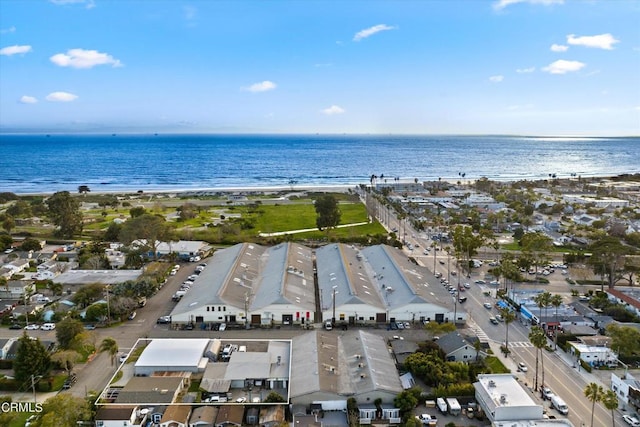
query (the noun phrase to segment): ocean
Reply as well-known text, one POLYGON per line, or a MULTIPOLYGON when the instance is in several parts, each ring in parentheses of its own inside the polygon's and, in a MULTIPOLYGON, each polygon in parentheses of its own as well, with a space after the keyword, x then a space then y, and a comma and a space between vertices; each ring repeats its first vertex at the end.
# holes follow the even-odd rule
POLYGON ((294 187, 341 187, 369 183, 371 175, 382 176, 389 181, 399 177, 402 181, 446 180, 473 180, 483 177, 500 181, 545 179, 553 175, 559 178, 573 176, 592 177, 640 173, 640 137, 598 138, 480 136, 317 135, 176 135, 152 134, 64 135, 60 134, 40 135, 1 134, 0 139, 0 191, 9 191, 17 194, 48 193, 65 190, 76 193, 79 185, 88 185, 92 192, 179 191, 251 188, 290 188, 292 182, 294 187))

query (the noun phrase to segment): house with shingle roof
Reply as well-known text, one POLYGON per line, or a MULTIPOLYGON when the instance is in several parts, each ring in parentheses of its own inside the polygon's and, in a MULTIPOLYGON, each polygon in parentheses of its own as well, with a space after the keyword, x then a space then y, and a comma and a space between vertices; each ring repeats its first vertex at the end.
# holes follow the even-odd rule
POLYGON ((476 356, 480 354, 476 349, 472 340, 466 338, 456 331, 450 333, 441 337, 437 342, 438 346, 443 350, 447 361, 451 361, 472 362, 476 360, 476 356))
POLYGON ((189 419, 189 427, 214 427, 218 412, 218 406, 208 405, 194 408, 189 419))
POLYGON ((219 408, 215 423, 215 427, 230 427, 234 426, 239 427, 243 424, 244 410, 244 405, 224 405, 219 408))
POLYGON ((191 405, 179 405, 175 404, 167 407, 164 413, 160 422, 160 427, 188 427, 189 423, 189 417, 191 413, 192 407, 191 405))

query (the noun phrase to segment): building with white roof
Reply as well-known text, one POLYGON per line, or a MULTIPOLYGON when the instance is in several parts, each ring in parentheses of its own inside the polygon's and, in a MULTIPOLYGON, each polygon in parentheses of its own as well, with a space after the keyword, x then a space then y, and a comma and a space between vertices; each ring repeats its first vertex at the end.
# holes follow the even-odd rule
POLYGON ((588 345, 571 341, 566 342, 570 345, 570 354, 575 357, 579 357, 579 359, 592 366, 600 366, 605 365, 614 367, 617 366, 618 355, 611 349, 605 346, 600 346, 588 345))
POLYGON ((208 359, 203 356, 209 345, 210 339, 154 339, 147 345, 138 359, 135 363, 134 372, 135 376, 149 376, 158 371, 169 372, 203 372, 208 359))
MULTIPOLYGON (((516 421, 539 420, 543 420, 543 406, 534 401, 530 395, 521 385, 512 374, 479 374, 477 383, 474 383, 475 393, 476 400, 483 410, 488 419, 495 425, 503 425, 497 423, 507 421, 516 421)), ((505 425, 512 425, 512 423, 506 423, 505 425)))

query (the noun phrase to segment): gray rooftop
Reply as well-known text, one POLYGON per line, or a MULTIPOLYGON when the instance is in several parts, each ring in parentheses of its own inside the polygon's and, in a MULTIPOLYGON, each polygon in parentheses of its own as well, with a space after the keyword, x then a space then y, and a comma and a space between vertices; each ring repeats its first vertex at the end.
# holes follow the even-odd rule
POLYGON ((140 270, 72 270, 65 272, 53 279, 55 283, 60 283, 64 285, 81 284, 88 284, 99 283, 104 285, 122 283, 132 280, 136 280, 143 274, 143 270, 139 269, 140 270))
POLYGON ((377 390, 382 390, 401 393, 402 386, 393 360, 382 337, 361 330, 345 332, 343 336, 324 331, 312 331, 294 338, 294 348, 304 350, 294 352, 291 371, 291 396, 299 396, 319 391, 339 395, 359 394, 377 390))

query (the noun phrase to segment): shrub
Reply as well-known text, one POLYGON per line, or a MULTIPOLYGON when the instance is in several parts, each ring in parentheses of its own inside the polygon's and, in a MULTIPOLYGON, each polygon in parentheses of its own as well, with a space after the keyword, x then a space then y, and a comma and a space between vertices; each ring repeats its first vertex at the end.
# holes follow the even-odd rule
POLYGON ((592 368, 589 364, 582 360, 580 360, 580 364, 586 371, 590 373, 592 372, 592 368))

